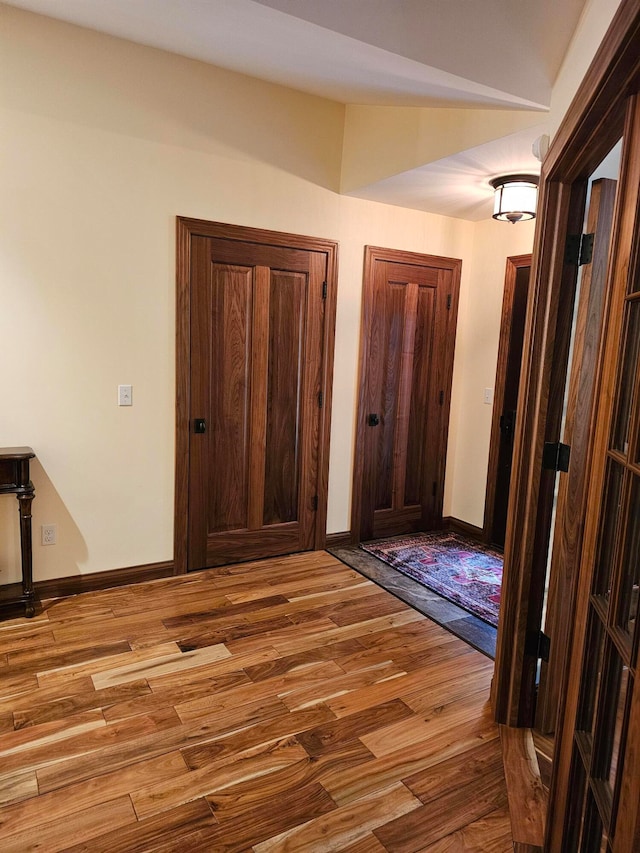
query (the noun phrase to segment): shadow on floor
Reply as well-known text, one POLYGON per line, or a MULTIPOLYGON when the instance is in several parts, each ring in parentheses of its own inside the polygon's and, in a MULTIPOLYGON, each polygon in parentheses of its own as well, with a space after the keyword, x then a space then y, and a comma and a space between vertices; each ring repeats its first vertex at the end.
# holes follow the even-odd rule
POLYGON ((495 655, 497 629, 405 575, 355 545, 326 549, 334 556, 437 623, 479 651, 493 659, 495 655))

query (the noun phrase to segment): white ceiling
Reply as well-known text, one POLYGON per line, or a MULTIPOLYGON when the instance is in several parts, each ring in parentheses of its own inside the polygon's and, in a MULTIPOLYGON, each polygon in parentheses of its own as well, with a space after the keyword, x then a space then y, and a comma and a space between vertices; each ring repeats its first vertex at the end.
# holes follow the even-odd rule
POLYGON ((491 215, 486 176, 507 172, 539 169, 531 154, 531 143, 544 129, 544 118, 554 81, 586 0, 373 0, 7 0, 12 5, 345 103, 372 105, 541 110, 541 127, 450 156, 353 193, 377 200, 472 219, 491 215))

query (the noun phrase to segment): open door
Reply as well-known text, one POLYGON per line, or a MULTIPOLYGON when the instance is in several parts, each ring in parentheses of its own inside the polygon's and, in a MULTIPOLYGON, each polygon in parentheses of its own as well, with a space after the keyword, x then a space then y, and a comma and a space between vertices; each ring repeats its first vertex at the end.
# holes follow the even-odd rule
POLYGON ((531 264, 531 254, 507 258, 495 385, 483 529, 485 543, 504 548, 511 476, 514 439, 525 324, 531 264))

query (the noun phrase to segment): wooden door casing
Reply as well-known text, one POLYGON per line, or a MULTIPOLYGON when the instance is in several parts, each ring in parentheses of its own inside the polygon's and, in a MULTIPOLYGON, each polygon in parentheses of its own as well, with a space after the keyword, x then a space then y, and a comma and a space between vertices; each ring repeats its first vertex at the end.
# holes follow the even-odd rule
POLYGON ((360 363, 360 392, 357 427, 352 514, 352 537, 358 540, 434 528, 441 523, 446 446, 461 261, 367 246, 365 256, 360 363))
POLYGON ((508 502, 510 477, 504 469, 500 478, 499 471, 507 466, 510 473, 515 417, 511 425, 511 447, 506 460, 501 420, 507 410, 515 413, 520 376, 528 284, 532 255, 526 255, 507 257, 495 384, 483 528, 483 538, 486 543, 504 547, 504 533, 506 529, 506 509, 508 502), (494 525, 498 527, 501 535, 497 537, 494 525), (503 506, 497 506, 499 500, 503 502, 503 506), (498 495, 506 490, 506 495, 498 495), (499 488, 498 479, 502 481, 499 488))
POLYGON ((178 354, 176 518, 176 572, 322 547, 325 540, 329 425, 335 308, 337 245, 330 241, 180 218, 178 222, 178 354), (196 419, 205 420, 205 432, 194 431, 196 419))

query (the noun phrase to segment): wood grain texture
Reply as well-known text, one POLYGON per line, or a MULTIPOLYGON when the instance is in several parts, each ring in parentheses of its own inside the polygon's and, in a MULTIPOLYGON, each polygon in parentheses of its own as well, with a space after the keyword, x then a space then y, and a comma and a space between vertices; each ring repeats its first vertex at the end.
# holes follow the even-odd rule
POLYGON ((529 729, 516 729, 500 725, 500 731, 511 818, 513 839, 517 842, 538 846, 543 846, 547 809, 547 795, 542 784, 532 735, 529 729))
POLYGON ((233 566, 133 586, 87 593, 72 600, 50 602, 34 620, 16 619, 0 630, 5 649, 0 695, 3 732, 0 744, 0 850, 157 852, 184 850, 231 851, 303 850, 383 853, 397 848, 399 832, 405 839, 399 849, 421 851, 428 843, 451 844, 441 850, 502 850, 501 842, 510 837, 504 821, 506 794, 499 758, 498 733, 486 706, 491 662, 330 556, 313 552, 241 566, 233 566), (155 635, 161 625, 162 641, 143 644, 144 625, 155 635), (437 824, 438 831, 422 838, 423 823, 437 824), (455 792, 455 778, 465 779, 464 797, 455 792), (425 808, 437 811, 437 821, 427 821, 425 808), (95 637, 106 638, 96 655, 95 637))
POLYGON ((359 369, 359 396, 357 420, 351 527, 352 535, 360 540, 430 528, 441 525, 445 455, 461 260, 367 246, 365 252, 362 324, 359 369), (378 415, 377 425, 369 425, 370 414, 378 415))
POLYGON ((176 426, 176 482, 174 550, 175 573, 195 568, 321 547, 325 545, 333 350, 337 291, 337 244, 333 241, 184 218, 177 219, 176 426), (193 435, 192 419, 204 418, 209 426, 204 435, 193 435))

